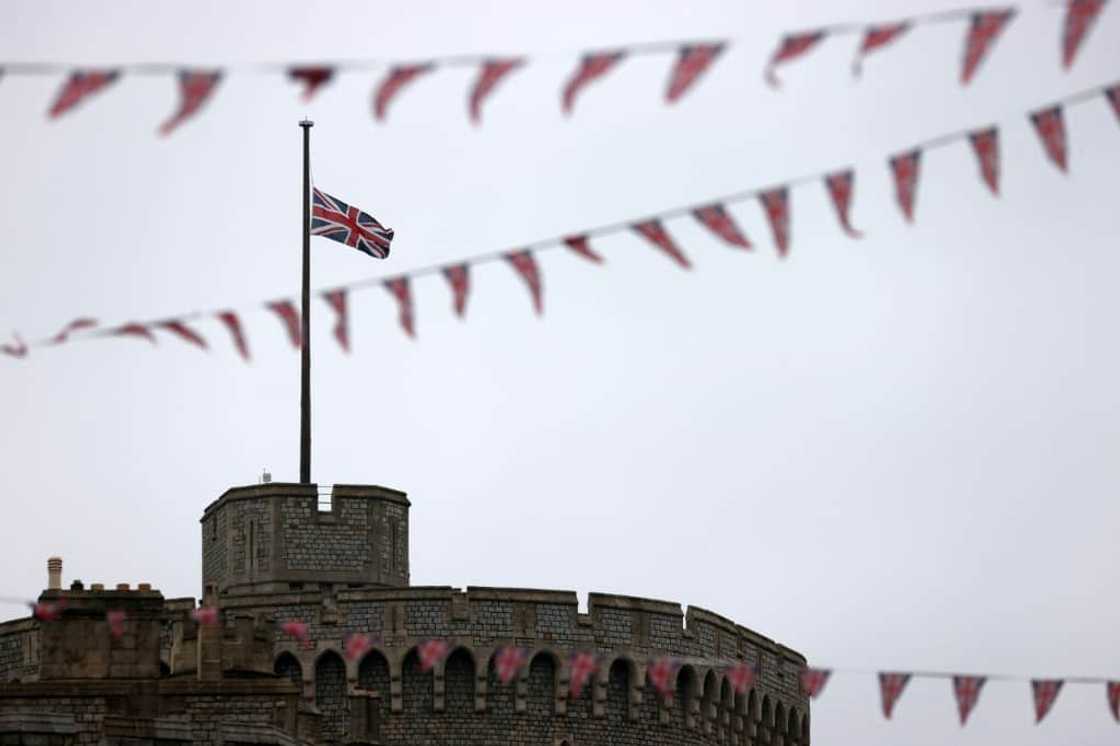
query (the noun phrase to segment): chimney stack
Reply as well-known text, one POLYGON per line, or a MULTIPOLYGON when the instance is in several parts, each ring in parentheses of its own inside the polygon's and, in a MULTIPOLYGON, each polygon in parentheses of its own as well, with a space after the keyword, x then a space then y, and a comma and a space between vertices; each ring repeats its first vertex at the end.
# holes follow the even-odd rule
POLYGON ((62 558, 58 557, 51 557, 47 559, 48 579, 48 590, 61 590, 62 586, 62 558))

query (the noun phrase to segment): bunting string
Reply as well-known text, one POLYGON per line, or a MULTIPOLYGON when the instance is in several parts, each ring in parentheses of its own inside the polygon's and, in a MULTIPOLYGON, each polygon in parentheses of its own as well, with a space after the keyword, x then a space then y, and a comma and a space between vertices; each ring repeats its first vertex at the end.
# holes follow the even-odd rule
MULTIPOLYGON (((857 34, 861 38, 852 63, 853 76, 859 77, 866 56, 894 44, 916 27, 923 25, 964 22, 965 28, 960 80, 962 85, 968 85, 1007 27, 1020 11, 1017 5, 995 8, 967 8, 912 16, 885 22, 836 24, 785 34, 772 54, 764 71, 764 78, 773 88, 781 87, 775 71, 778 67, 806 56, 827 38, 857 34)), ((1109 0, 1064 0, 1056 4, 1065 9, 1060 41, 1060 56, 1062 67, 1067 70, 1073 65, 1078 51, 1109 0)))
MULTIPOLYGON (((471 54, 430 57, 422 60, 371 59, 229 65, 210 67, 178 63, 113 64, 94 66, 55 62, 0 62, 0 78, 6 75, 64 75, 63 81, 47 113, 52 120, 69 113, 116 86, 122 77, 136 75, 173 75, 178 84, 179 105, 156 131, 166 137, 200 112, 213 97, 225 75, 234 72, 283 75, 301 87, 301 99, 308 102, 342 72, 385 71, 373 90, 371 113, 376 122, 386 121, 391 103, 426 76, 444 68, 473 67, 478 71, 467 96, 468 119, 474 124, 481 124, 484 101, 532 60, 528 55, 471 54)), ((893 45, 919 25, 964 22, 965 38, 961 67, 961 83, 967 86, 1018 13, 1021 5, 996 8, 974 7, 878 22, 836 24, 785 34, 765 65, 765 80, 778 88, 777 68, 804 57, 830 37, 859 34, 861 40, 854 56, 853 71, 858 75, 867 56, 893 45)), ((667 105, 679 101, 737 40, 719 39, 658 41, 581 51, 575 68, 560 90, 560 109, 566 115, 573 113, 578 96, 589 86, 607 76, 629 58, 644 55, 674 56, 664 96, 667 105)), ((1059 0, 1056 4, 1065 10, 1061 33, 1060 58, 1063 68, 1070 69, 1082 44, 1110 0, 1059 0)))
MULTIPOLYGON (((351 342, 347 313, 348 293, 375 285, 383 286, 397 302, 399 323, 408 336, 416 337, 413 280, 436 272, 444 277, 451 292, 452 308, 458 317, 466 316, 472 266, 499 261, 507 263, 526 286, 536 314, 543 314, 543 277, 536 255, 544 251, 562 248, 586 261, 601 265, 605 259, 592 244, 593 238, 628 232, 640 237, 642 241, 687 271, 693 265, 670 233, 669 222, 686 216, 705 226, 717 239, 735 251, 754 252, 754 243, 735 221, 727 206, 756 199, 770 228, 778 258, 787 258, 792 246, 792 190, 811 183, 821 183, 845 235, 857 239, 864 233, 853 226, 850 215, 855 185, 855 169, 849 166, 829 169, 770 186, 754 188, 620 222, 572 231, 560 236, 525 244, 518 248, 485 253, 384 277, 376 277, 318 290, 318 295, 335 311, 334 335, 341 348, 348 352, 351 342)), ((249 347, 237 311, 227 308, 147 321, 133 321, 107 328, 88 317, 77 318, 49 337, 27 343, 17 334, 0 348, 0 353, 15 358, 26 357, 32 348, 55 346, 77 339, 133 337, 157 344, 156 332, 166 332, 200 349, 209 349, 206 340, 188 324, 215 316, 226 329, 242 359, 249 360, 249 347)), ((916 220, 920 166, 927 151, 966 142, 977 158, 979 178, 995 196, 999 194, 1001 157, 998 128, 991 125, 933 137, 889 156, 887 160, 894 184, 896 200, 907 223, 916 220)), ((1103 99, 1120 122, 1120 81, 1069 95, 1027 114, 1048 158, 1064 172, 1069 166, 1069 149, 1063 112, 1071 106, 1103 99)), ((263 306, 276 316, 294 349, 301 345, 300 313, 293 299, 268 300, 263 306)))

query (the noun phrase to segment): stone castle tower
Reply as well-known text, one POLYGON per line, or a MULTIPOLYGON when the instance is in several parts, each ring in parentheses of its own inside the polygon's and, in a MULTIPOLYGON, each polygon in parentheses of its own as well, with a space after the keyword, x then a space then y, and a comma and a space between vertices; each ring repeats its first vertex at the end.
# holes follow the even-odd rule
POLYGON ((713 612, 659 600, 591 593, 584 612, 572 591, 409 585, 409 502, 402 492, 375 486, 338 485, 322 496, 318 486, 276 483, 230 489, 206 508, 201 519, 202 603, 219 611, 216 625, 194 620, 195 599, 167 599, 149 587, 61 585, 61 563, 52 561, 48 586, 39 601, 58 611, 56 618, 29 618, 0 623, 0 743, 217 744, 437 744, 537 746, 728 744, 739 746, 809 746, 809 704, 798 683, 806 661, 799 653, 713 612), (599 667, 582 691, 571 691, 571 661, 576 652, 594 652, 599 667), (497 653, 512 645, 525 651, 525 664, 507 685, 496 676, 497 653), (651 662, 668 657, 676 663, 671 698, 660 696, 649 679, 651 662), (432 638, 448 642, 448 655, 426 671, 417 648, 432 638), (726 673, 744 661, 757 672, 749 691, 735 692, 726 673), (297 641, 278 629, 291 620, 307 624, 308 639, 297 641), (356 655, 346 644, 357 634, 373 643, 356 655))

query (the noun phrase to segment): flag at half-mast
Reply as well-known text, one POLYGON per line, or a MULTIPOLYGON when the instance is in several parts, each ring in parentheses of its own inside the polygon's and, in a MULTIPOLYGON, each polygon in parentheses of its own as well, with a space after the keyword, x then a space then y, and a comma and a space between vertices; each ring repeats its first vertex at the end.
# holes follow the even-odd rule
POLYGON ((310 234, 323 236, 345 244, 375 258, 383 259, 389 255, 391 242, 394 235, 393 229, 385 227, 371 215, 334 197, 314 187, 310 234))

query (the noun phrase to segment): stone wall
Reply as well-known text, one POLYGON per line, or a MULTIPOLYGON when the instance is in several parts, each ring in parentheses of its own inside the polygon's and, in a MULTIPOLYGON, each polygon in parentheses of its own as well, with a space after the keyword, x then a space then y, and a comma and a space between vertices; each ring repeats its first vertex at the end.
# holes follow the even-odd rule
POLYGON ((24 681, 38 678, 39 668, 39 623, 29 618, 0 623, 0 682, 16 680, 24 681))
POLYGON ((337 485, 332 488, 329 508, 321 509, 317 485, 269 484, 231 489, 207 508, 201 521, 203 577, 203 589, 213 586, 221 593, 269 592, 334 585, 405 587, 409 581, 408 538, 408 502, 403 493, 384 488, 337 485))
MULTIPOLYGON (((710 611, 662 601, 591 593, 587 613, 581 613, 573 592, 481 588, 415 587, 404 589, 356 589, 226 597, 221 602, 225 614, 251 613, 277 621, 300 620, 310 624, 310 645, 278 637, 275 655, 297 661, 304 693, 321 711, 324 742, 340 742, 360 721, 386 744, 556 744, 568 738, 571 744, 682 744, 699 743, 808 745, 808 705, 798 683, 806 660, 794 651, 710 611), (579 650, 594 650, 601 658, 599 674, 578 699, 568 697, 570 655, 579 650), (670 704, 658 697, 647 677, 648 663, 661 655, 678 658, 677 695, 670 704), (499 648, 510 643, 523 647, 532 654, 519 679, 508 686, 498 683, 492 661, 499 648), (431 672, 420 672, 415 647, 429 637, 450 640, 454 652, 431 672), (760 674, 752 690, 737 696, 726 679, 726 669, 743 660, 755 666, 760 674), (374 649, 360 660, 344 661, 345 639, 359 632, 375 640, 374 649)), ((287 661, 283 672, 290 674, 294 667, 287 661)))

